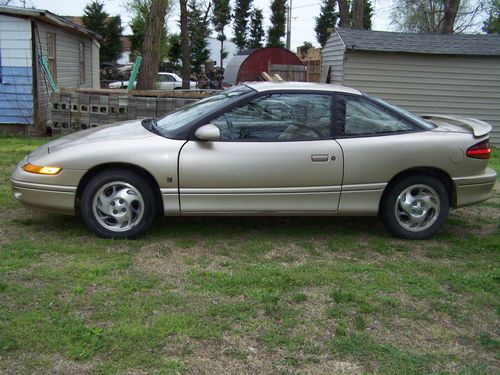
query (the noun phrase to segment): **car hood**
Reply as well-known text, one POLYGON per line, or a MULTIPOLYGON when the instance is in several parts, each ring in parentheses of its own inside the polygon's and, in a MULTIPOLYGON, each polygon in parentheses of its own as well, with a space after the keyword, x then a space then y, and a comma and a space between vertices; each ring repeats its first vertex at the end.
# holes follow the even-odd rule
POLYGON ((71 147, 80 146, 86 144, 100 142, 106 142, 120 140, 137 140, 152 137, 159 137, 145 129, 142 125, 140 120, 134 120, 132 121, 122 122, 105 125, 90 129, 84 130, 71 134, 50 142, 40 147, 30 154, 29 158, 33 159, 39 156, 52 153, 58 151, 71 147))

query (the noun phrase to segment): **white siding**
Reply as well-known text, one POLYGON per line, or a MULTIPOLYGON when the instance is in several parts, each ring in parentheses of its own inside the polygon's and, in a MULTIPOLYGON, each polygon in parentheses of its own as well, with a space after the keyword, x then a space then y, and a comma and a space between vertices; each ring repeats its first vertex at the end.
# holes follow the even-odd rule
POLYGON ((331 67, 330 76, 330 83, 335 84, 342 84, 343 76, 343 68, 344 60, 345 46, 338 34, 335 32, 329 39, 324 47, 321 52, 321 68, 322 72, 330 66, 331 67))
POLYGON ((448 56, 352 51, 347 51, 344 60, 343 79, 341 83, 375 95, 407 109, 417 114, 432 113, 464 115, 477 118, 490 123, 494 128, 491 134, 493 144, 500 145, 500 57, 468 56, 448 56))
MULTIPOLYGON (((43 55, 47 57, 47 33, 52 33, 56 34, 56 56, 57 86, 60 88, 89 88, 93 87, 92 44, 92 40, 83 36, 41 22, 37 22, 39 42, 37 40, 37 48, 41 49, 43 55), (80 84, 79 49, 79 42, 83 42, 85 47, 85 82, 80 84)), ((51 90, 46 81, 41 69, 38 70, 38 76, 40 99, 40 107, 42 123, 46 123, 50 118, 50 99, 49 94, 51 90)), ((98 67, 93 68, 98 70, 98 67)))
POLYGON ((33 87, 31 41, 31 26, 30 21, 22 18, 0 15, 0 123, 11 124, 31 124, 33 121, 33 87))

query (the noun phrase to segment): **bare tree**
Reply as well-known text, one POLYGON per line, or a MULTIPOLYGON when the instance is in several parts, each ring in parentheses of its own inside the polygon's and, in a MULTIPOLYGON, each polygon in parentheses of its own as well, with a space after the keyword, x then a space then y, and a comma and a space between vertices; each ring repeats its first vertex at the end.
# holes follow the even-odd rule
POLYGON ((159 68, 160 58, 160 42, 164 24, 168 2, 167 0, 152 0, 152 5, 146 22, 145 33, 143 43, 143 59, 138 78, 137 89, 148 90, 153 89, 156 83, 159 68))
POLYGON ((394 7, 391 16, 393 23, 398 26, 399 30, 409 32, 444 33, 442 34, 457 33, 461 33, 477 25, 477 18, 483 8, 483 1, 459 0, 394 0, 394 7))
POLYGON ((352 15, 353 13, 352 21, 352 28, 355 29, 363 29, 363 13, 364 7, 363 0, 353 0, 352 5, 352 15))
POLYGON ((350 26, 349 17, 349 4, 348 0, 336 0, 338 1, 339 13, 339 20, 340 18, 339 25, 341 27, 348 27, 350 26))
POLYGON ((181 43, 182 59, 182 81, 183 79, 182 88, 185 89, 190 89, 191 69, 191 65, 190 60, 191 50, 189 41, 188 18, 188 10, 187 6, 188 0, 180 0, 180 20, 181 38, 180 45, 181 43))

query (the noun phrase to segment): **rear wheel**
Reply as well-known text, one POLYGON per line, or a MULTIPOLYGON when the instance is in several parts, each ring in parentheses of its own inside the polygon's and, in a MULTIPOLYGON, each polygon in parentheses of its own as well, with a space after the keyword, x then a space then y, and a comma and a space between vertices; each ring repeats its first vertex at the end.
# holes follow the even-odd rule
POLYGON ((81 214, 88 227, 99 236, 109 238, 135 238, 146 232, 153 222, 155 215, 155 204, 154 193, 147 181, 138 174, 122 169, 115 169, 101 172, 92 178, 83 191, 81 202, 81 214))
POLYGON ((449 197, 446 189, 442 182, 433 177, 425 175, 411 175, 398 181, 391 186, 384 197, 381 206, 380 216, 386 228, 399 237, 414 240, 425 239, 431 236, 440 229, 447 217, 449 210, 449 197))

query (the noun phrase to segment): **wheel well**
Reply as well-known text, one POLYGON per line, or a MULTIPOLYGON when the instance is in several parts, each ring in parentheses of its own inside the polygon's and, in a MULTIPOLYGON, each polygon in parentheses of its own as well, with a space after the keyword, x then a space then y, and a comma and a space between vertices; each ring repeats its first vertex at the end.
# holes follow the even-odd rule
POLYGON ((152 185, 155 192, 155 201, 158 215, 159 214, 163 213, 163 202, 159 186, 155 178, 146 170, 136 165, 124 163, 109 163, 96 166, 88 170, 79 182, 76 193, 75 207, 75 211, 79 214, 79 209, 81 196, 83 191, 85 187, 94 176, 104 170, 120 168, 135 172, 136 173, 144 178, 152 185))
POLYGON ((388 192, 390 187, 404 178, 412 175, 421 174, 430 176, 435 178, 442 182, 448 192, 450 207, 456 207, 456 188, 452 180, 448 174, 442 170, 437 168, 429 167, 419 167, 403 171, 394 176, 388 183, 381 198, 380 203, 381 205, 385 198, 385 197, 388 192))

